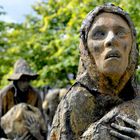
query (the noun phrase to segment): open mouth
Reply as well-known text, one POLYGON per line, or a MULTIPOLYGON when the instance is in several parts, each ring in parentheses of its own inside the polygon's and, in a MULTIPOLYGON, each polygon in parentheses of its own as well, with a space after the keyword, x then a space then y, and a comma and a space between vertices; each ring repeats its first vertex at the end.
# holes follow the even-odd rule
POLYGON ((121 56, 120 52, 118 51, 110 51, 110 53, 109 51, 105 57, 105 59, 114 58, 120 58, 121 56))

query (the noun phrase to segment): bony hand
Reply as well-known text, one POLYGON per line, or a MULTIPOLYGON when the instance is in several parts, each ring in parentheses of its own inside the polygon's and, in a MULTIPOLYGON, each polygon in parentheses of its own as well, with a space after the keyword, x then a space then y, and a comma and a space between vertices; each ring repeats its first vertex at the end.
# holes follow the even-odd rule
POLYGON ((26 127, 33 136, 38 140, 44 140, 44 139, 40 132, 40 126, 36 119, 32 116, 26 116, 26 127))
POLYGON ((129 124, 130 127, 119 125, 115 123, 112 123, 111 125, 112 129, 113 127, 114 129, 110 131, 110 134, 115 137, 122 140, 140 140, 140 124, 139 124, 135 121, 124 116, 119 115, 119 116, 116 117, 117 121, 119 119, 125 123, 129 124))

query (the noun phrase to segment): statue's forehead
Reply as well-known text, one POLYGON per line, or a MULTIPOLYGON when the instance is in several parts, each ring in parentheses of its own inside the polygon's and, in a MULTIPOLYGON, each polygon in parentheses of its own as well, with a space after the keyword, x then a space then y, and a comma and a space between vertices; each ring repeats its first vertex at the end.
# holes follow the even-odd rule
POLYGON ((107 25, 112 27, 116 27, 121 26, 125 28, 129 28, 128 29, 130 28, 128 24, 124 18, 117 14, 104 12, 100 14, 96 17, 95 18, 92 24, 92 27, 97 26, 107 26, 107 25))

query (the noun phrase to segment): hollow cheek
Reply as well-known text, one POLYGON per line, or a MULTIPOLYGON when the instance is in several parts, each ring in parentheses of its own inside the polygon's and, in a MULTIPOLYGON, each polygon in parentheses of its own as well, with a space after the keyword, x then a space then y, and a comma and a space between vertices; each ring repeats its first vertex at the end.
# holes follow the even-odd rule
POLYGON ((122 56, 123 58, 121 62, 123 69, 125 67, 126 68, 128 66, 129 56, 130 51, 131 47, 127 45, 130 45, 128 43, 124 43, 124 45, 122 47, 122 56))
POLYGON ((89 49, 91 53, 101 53, 103 49, 102 44, 97 41, 92 42, 94 41, 90 42, 89 45, 89 49))
POLYGON ((99 66, 101 62, 100 61, 101 57, 100 59, 102 53, 104 49, 103 50, 104 47, 102 41, 99 41, 91 40, 88 42, 88 46, 90 54, 90 56, 91 54, 98 68, 98 66, 99 66))
POLYGON ((122 44, 123 50, 124 52, 128 50, 129 48, 128 49, 129 45, 128 47, 129 44, 127 42, 123 42, 122 44))
POLYGON ((128 59, 130 51, 131 51, 131 44, 128 40, 128 42, 123 42, 122 47, 123 50, 122 50, 124 54, 125 57, 126 55, 126 59, 128 59))
POLYGON ((131 38, 129 38, 119 41, 122 43, 120 44, 122 47, 124 52, 125 51, 130 52, 132 44, 132 42, 131 38))
POLYGON ((92 50, 92 55, 94 59, 97 66, 101 65, 101 60, 102 52, 103 50, 101 46, 97 43, 96 45, 93 45, 92 50))

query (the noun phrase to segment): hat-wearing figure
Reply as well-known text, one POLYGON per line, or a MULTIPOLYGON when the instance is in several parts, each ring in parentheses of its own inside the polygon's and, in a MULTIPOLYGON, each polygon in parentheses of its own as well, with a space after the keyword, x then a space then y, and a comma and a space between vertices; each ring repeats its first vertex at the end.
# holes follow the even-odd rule
MULTIPOLYGON (((130 116, 131 111, 126 111, 129 110, 128 103, 131 107, 133 105, 126 102, 138 97, 138 90, 135 82, 134 81, 134 75, 137 64, 138 52, 136 44, 136 33, 132 22, 128 14, 118 7, 111 4, 107 4, 102 6, 97 7, 89 13, 83 22, 80 33, 81 40, 80 41, 80 59, 78 73, 77 77, 76 82, 71 88, 65 97, 61 101, 57 109, 53 122, 50 137, 51 140, 66 140, 89 139, 101 140, 101 137, 94 137, 91 135, 100 135, 99 131, 105 129, 102 127, 96 130, 99 123, 109 120, 109 118, 112 118, 111 123, 106 126, 111 128, 111 134, 109 131, 109 135, 113 135, 107 139, 109 140, 116 139, 120 138, 125 140, 125 136, 131 138, 130 131, 124 131, 126 130, 130 130, 130 123, 126 126, 125 130, 120 126, 115 123, 115 115, 106 114, 119 104, 118 110, 115 109, 117 115, 128 114, 124 117, 123 115, 123 120, 119 118, 120 122, 123 122, 125 119, 124 125, 128 119, 133 120, 137 125, 137 121, 140 117, 137 111, 136 107, 131 108, 135 113, 131 119, 132 113, 130 116), (123 111, 121 112, 119 109, 122 106, 123 111), (92 129, 88 128, 92 123, 92 129), (127 105, 123 105, 126 103, 127 105)), ((133 136, 138 137, 138 129, 134 130, 132 125, 133 136)), ((106 137, 105 132, 102 136, 102 140, 106 137)), ((139 102, 136 103, 140 106, 139 102)))
POLYGON ((0 116, 2 116, 8 112, 13 106, 18 104, 21 103, 25 103, 29 104, 38 108, 42 111, 42 102, 40 97, 39 94, 36 89, 35 89, 30 85, 30 81, 36 79, 38 75, 38 74, 32 72, 32 71, 27 63, 24 59, 20 59, 15 63, 14 68, 14 72, 8 80, 11 81, 12 81, 12 83, 3 89, 0 94, 0 116))

